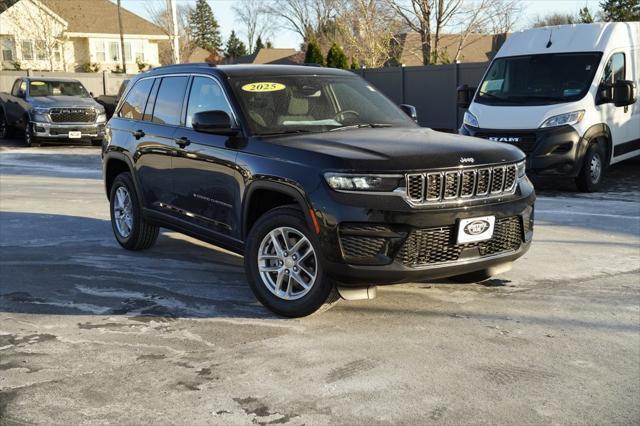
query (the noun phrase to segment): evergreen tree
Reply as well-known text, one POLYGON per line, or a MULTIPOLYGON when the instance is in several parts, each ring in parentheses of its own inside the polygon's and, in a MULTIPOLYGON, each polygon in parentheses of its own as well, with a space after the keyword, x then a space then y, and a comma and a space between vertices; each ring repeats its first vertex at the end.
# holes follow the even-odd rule
POLYGON ((349 64, 346 56, 342 48, 335 43, 333 43, 327 54, 326 63, 327 67, 345 69, 349 69, 349 64))
POLYGON ((594 21, 593 17, 590 12, 587 6, 584 6, 586 7, 580 9, 578 15, 580 24, 581 23, 593 23, 594 21))
POLYGON ((271 49, 273 48, 273 44, 272 41, 268 40, 267 40, 266 44, 266 48, 271 49))
POLYGON ((194 44, 210 52, 215 53, 221 51, 223 46, 222 40, 219 29, 219 25, 215 17, 211 8, 206 0, 197 0, 196 6, 189 18, 189 32, 194 44))
POLYGON ((321 50, 317 41, 312 39, 307 45, 307 49, 306 50, 304 63, 309 64, 316 64, 324 66, 324 59, 321 50))
POLYGON ((359 67, 358 63, 356 62, 355 58, 352 57, 351 62, 350 69, 353 70, 357 70, 359 67))
POLYGON ((224 57, 229 58, 234 58, 248 54, 247 53, 246 46, 236 35, 235 31, 233 29, 227 41, 224 57))
POLYGON ((258 52, 261 49, 265 47, 264 43, 263 43, 261 38, 259 35, 258 38, 257 38, 254 50, 254 52, 258 52))
POLYGON ((640 0, 604 0, 599 3, 603 13, 603 17, 605 21, 619 22, 624 21, 640 21, 640 0))

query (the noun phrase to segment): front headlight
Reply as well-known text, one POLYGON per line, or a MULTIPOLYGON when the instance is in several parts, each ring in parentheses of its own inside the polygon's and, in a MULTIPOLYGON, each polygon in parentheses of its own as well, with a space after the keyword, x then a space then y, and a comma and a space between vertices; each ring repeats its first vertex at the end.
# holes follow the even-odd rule
POLYGON ((337 191, 352 191, 375 192, 391 192, 400 186, 403 178, 401 175, 358 175, 334 173, 326 173, 324 176, 327 183, 331 188, 337 191))
POLYGON ((33 121, 40 122, 44 122, 48 121, 46 114, 50 113, 49 112, 49 108, 37 107, 35 107, 31 109, 31 118, 33 121))
POLYGON ((478 121, 476 117, 471 113, 467 111, 464 114, 463 119, 463 123, 470 126, 475 127, 479 127, 478 121))
POLYGON ((103 123, 107 121, 107 118, 106 113, 102 112, 97 115, 97 123, 103 123))
POLYGON ((45 114, 49 113, 49 108, 39 107, 36 107, 32 108, 33 113, 38 114, 45 114))
POLYGON ((582 110, 572 112, 553 116, 544 121, 540 127, 540 128, 544 128, 555 127, 563 125, 573 125, 579 123, 582 119, 586 111, 582 110))
POLYGON ((517 170, 517 174, 518 178, 521 178, 525 177, 526 171, 526 161, 524 160, 522 161, 521 161, 516 164, 517 170))

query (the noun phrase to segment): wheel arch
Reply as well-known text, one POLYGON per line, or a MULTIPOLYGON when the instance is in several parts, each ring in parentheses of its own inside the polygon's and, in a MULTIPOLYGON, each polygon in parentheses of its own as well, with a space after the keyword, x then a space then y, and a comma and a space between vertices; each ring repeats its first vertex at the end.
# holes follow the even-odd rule
POLYGON ((581 139, 581 143, 579 152, 580 168, 582 167, 584 157, 586 154, 590 145, 595 141, 602 141, 605 151, 605 156, 606 162, 605 167, 609 165, 611 161, 613 153, 613 147, 610 127, 605 123, 599 123, 588 128, 581 139))
POLYGON ((247 187, 242 205, 242 238, 245 239, 254 223, 265 213, 274 208, 287 205, 294 205, 300 208, 303 213, 308 226, 312 230, 317 229, 317 222, 311 217, 312 211, 309 203, 301 190, 294 186, 269 180, 254 181, 247 187))
POLYGON ((104 162, 104 179, 106 196, 109 198, 112 185, 117 175, 118 175, 124 172, 131 172, 134 183, 139 196, 140 193, 135 175, 133 171, 134 169, 129 159, 124 155, 120 153, 110 153, 105 155, 104 162))

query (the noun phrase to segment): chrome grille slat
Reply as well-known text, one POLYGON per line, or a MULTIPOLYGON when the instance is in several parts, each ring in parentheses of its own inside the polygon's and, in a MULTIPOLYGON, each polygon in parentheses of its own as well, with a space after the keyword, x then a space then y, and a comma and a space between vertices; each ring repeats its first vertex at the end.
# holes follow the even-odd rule
POLYGON ((421 173, 406 174, 406 196, 410 204, 419 205, 424 205, 468 201, 475 199, 492 198, 514 193, 517 185, 517 168, 516 164, 460 169, 421 173))

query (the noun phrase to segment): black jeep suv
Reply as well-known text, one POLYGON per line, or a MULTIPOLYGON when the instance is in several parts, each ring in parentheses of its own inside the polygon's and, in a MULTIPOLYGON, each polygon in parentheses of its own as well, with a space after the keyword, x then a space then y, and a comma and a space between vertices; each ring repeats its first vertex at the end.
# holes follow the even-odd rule
POLYGON ((376 285, 448 277, 478 281, 501 271, 528 250, 533 232, 534 189, 524 173, 524 154, 513 146, 420 128, 404 110, 411 112, 410 106, 397 107, 370 84, 348 71, 300 66, 215 66, 193 64, 162 67, 133 78, 107 127, 103 155, 104 176, 115 237, 122 246, 131 250, 149 249, 157 239, 159 227, 166 227, 243 254, 249 283, 258 300, 277 313, 287 316, 305 316, 339 299, 372 297, 376 285))

